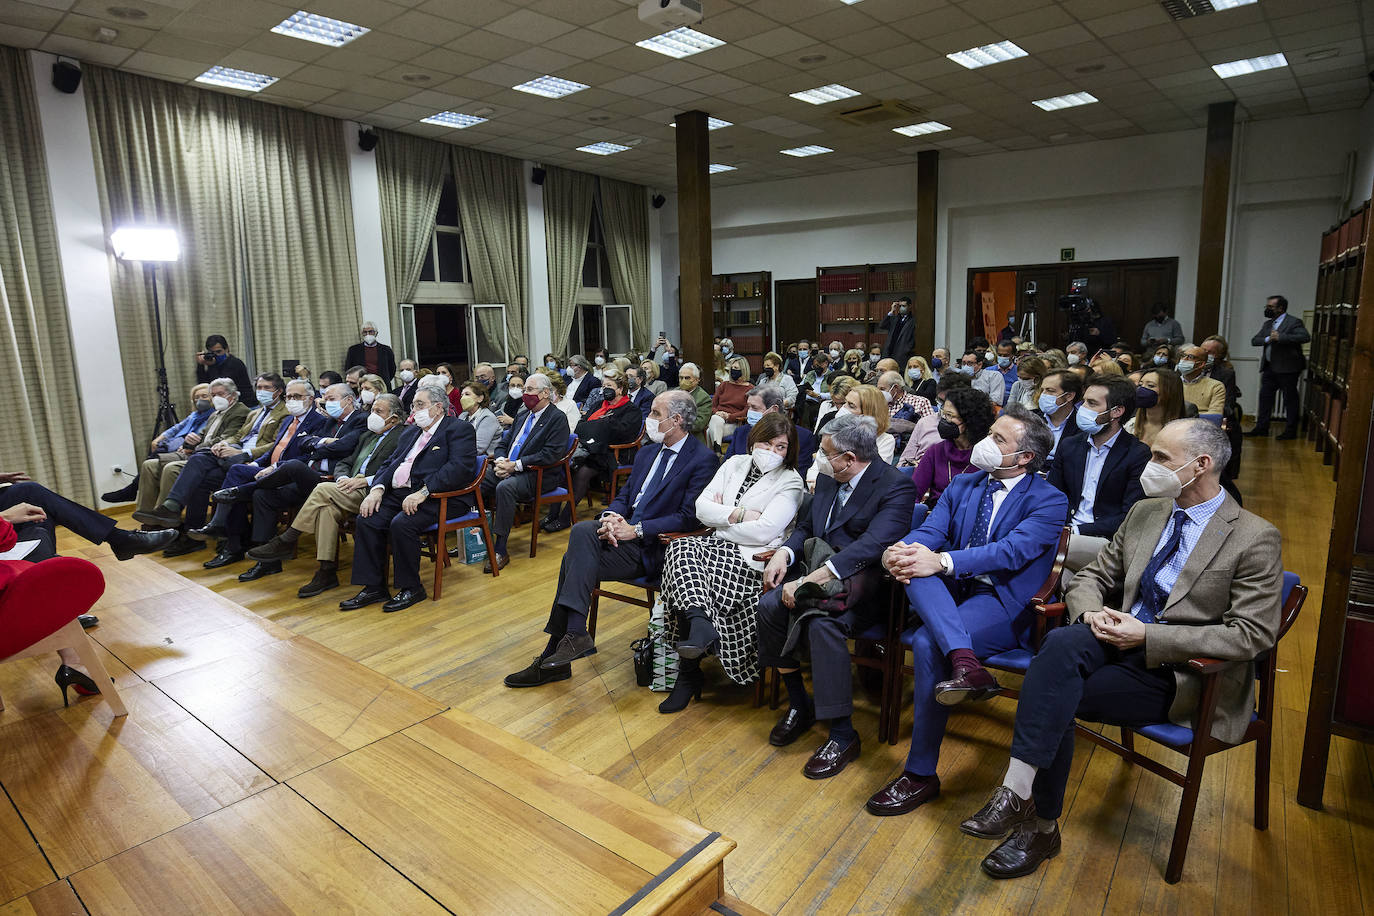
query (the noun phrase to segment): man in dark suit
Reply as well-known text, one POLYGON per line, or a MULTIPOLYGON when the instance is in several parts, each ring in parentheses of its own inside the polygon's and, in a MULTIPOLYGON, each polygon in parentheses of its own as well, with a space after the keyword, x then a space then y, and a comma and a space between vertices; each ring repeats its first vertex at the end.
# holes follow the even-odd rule
MULTIPOLYGON (((513 525, 517 505, 534 499, 537 473, 534 467, 554 465, 568 452, 570 433, 567 416, 553 404, 554 391, 552 383, 546 376, 534 372, 525 382, 523 390, 524 402, 495 451, 491 465, 482 481, 482 491, 487 506, 494 506, 492 531, 494 556, 487 559, 487 572, 494 563, 498 570, 508 565, 507 539, 513 525)), ((542 490, 546 492, 567 485, 560 468, 544 471, 542 490)))
POLYGON ((1136 387, 1125 377, 1105 375, 1090 377, 1082 404, 1078 409, 1078 424, 1083 432, 1063 439, 1046 480, 1068 498, 1072 534, 1065 568, 1073 573, 1087 565, 1110 540, 1132 506, 1144 496, 1139 478, 1150 458, 1150 449, 1120 426, 1135 411, 1136 387))
POLYGON ((602 379, 591 370, 591 364, 582 354, 575 354, 568 359, 567 398, 581 409, 591 394, 601 388, 602 379))
MULTIPOLYGON (((462 418, 447 416, 448 401, 441 389, 421 386, 415 393, 412 416, 415 424, 406 429, 388 461, 372 479, 371 489, 360 505, 356 526, 351 582, 362 587, 354 597, 340 602, 340 610, 350 611, 383 601, 383 613, 401 611, 428 597, 418 575, 422 533, 438 522, 438 501, 430 498, 432 493, 450 492, 470 485, 476 474, 476 436, 472 425, 462 418), (388 593, 384 563, 388 542, 393 560, 395 597, 388 593)), ((472 505, 461 498, 449 500, 450 518, 471 512, 472 505)))
POLYGON ((791 375, 795 383, 800 386, 807 373, 812 370, 811 361, 811 348, 809 342, 805 340, 799 340, 797 346, 796 353, 788 358, 784 369, 785 373, 791 375))
POLYGON ((1285 297, 1276 295, 1268 298, 1264 312, 1265 321, 1260 330, 1252 339, 1252 346, 1263 347, 1260 365, 1261 382, 1254 426, 1245 436, 1267 436, 1276 392, 1282 392, 1286 419, 1285 431, 1276 438, 1283 440, 1296 439, 1301 410, 1298 392, 1298 379, 1307 362, 1301 347, 1310 340, 1310 334, 1299 317, 1288 314, 1288 302, 1285 297))
POLYGON ((899 366, 904 366, 914 351, 915 318, 911 313, 911 298, 904 297, 893 303, 889 313, 885 316, 880 325, 880 330, 888 333, 883 347, 882 356, 896 361, 899 366))
POLYGON ((32 541, 38 542, 22 559, 36 562, 56 556, 56 526, 64 527, 93 544, 108 543, 118 560, 128 560, 134 556, 165 548, 177 536, 171 531, 126 531, 118 528, 114 520, 85 506, 74 502, 34 482, 24 472, 2 472, 0 476, 0 484, 10 484, 0 490, 0 517, 13 526, 20 546, 32 541))
POLYGON ((881 599, 881 553, 909 528, 917 494, 910 475, 880 460, 874 419, 845 413, 828 423, 822 436, 816 489, 809 510, 800 516, 791 537, 771 556, 763 574, 765 591, 757 610, 760 666, 777 668, 789 695, 789 708, 769 734, 771 745, 788 745, 805 733, 816 719, 829 720, 829 737, 804 765, 803 774, 814 780, 834 776, 859 755, 860 739, 852 724, 852 687, 847 639, 869 626, 887 611, 881 599), (809 644, 815 702, 806 694, 795 653, 803 638, 809 644))
POLYGON ((1033 412, 1047 423, 1053 436, 1054 444, 1046 463, 1046 467, 1052 467, 1060 444, 1067 437, 1071 437, 1079 431, 1076 419, 1077 408, 1082 399, 1084 384, 1082 377, 1077 373, 1067 369, 1061 369, 1048 372, 1042 379, 1037 409, 1033 412))
MULTIPOLYGON (((748 438, 753 425, 767 413, 783 413, 785 396, 782 387, 776 384, 760 384, 748 393, 746 422, 737 426, 724 457, 749 454, 748 438)), ((798 442, 798 457, 797 472, 805 479, 814 457, 815 449, 815 435, 804 426, 795 426, 798 442)))
POLYGON ((630 477, 600 519, 580 521, 571 529, 568 547, 561 564, 558 587, 545 632, 550 635, 546 646, 530 666, 505 677, 504 684, 513 688, 537 686, 571 677, 570 662, 597 651, 586 626, 591 593, 603 580, 657 579, 661 572, 666 547, 658 539, 663 534, 699 529, 694 503, 718 469, 717 460, 708 447, 690 433, 696 418, 696 403, 689 393, 674 389, 656 397, 649 417, 645 422, 645 433, 652 443, 638 449, 630 477))
POLYGON ((652 407, 654 396, 650 390, 644 386, 643 372, 637 367, 630 367, 625 370, 625 374, 628 390, 628 395, 631 401, 640 411, 643 418, 647 419, 652 407))
POLYGON ((415 361, 407 358, 400 361, 398 365, 397 380, 400 384, 389 392, 397 396, 405 410, 409 412, 415 390, 418 386, 418 380, 415 361))
POLYGON ((984 472, 956 475, 923 525, 887 551, 882 563, 904 585, 911 608, 920 621, 911 644, 914 672, 914 720, 911 747, 903 773, 869 799, 866 809, 877 815, 902 815, 939 795, 938 756, 951 704, 994 697, 1001 688, 978 659, 1028 644, 1033 614, 1027 603, 1048 578, 1068 508, 1065 496, 1037 475, 1053 441, 1046 425, 1022 405, 1012 404, 1002 411, 986 438, 975 447, 972 462, 984 472))
POLYGON ((376 324, 369 320, 363 323, 359 333, 360 341, 349 348, 346 354, 341 371, 346 371, 353 367, 364 367, 368 373, 379 376, 388 384, 396 375, 396 363, 393 350, 387 345, 378 342, 376 324))

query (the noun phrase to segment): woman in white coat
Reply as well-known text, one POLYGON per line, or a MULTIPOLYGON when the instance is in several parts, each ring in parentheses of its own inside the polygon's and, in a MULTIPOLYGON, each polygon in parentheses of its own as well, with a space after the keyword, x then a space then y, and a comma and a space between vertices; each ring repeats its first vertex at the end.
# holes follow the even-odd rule
POLYGON ((754 558, 757 553, 778 547, 784 541, 794 521, 803 496, 803 483, 796 469, 798 448, 795 428, 783 415, 769 412, 752 426, 748 440, 749 453, 727 459, 696 501, 696 517, 715 532, 709 536, 680 538, 669 544, 661 580, 667 639, 675 645, 681 662, 675 688, 658 708, 663 714, 682 710, 693 696, 700 699, 703 679, 699 661, 704 654, 716 654, 730 679, 740 684, 752 683, 759 675, 755 613, 763 587, 763 562, 754 558))

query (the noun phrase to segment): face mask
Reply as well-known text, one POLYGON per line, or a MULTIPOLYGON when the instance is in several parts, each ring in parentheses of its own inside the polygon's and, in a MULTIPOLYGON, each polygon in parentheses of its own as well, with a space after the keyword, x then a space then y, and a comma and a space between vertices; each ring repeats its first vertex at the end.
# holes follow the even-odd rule
POLYGON ((1136 402, 1138 407, 1149 409, 1155 407, 1158 403, 1159 396, 1157 391, 1141 386, 1137 390, 1136 402))
POLYGON ((594 364, 598 366, 604 365, 606 361, 604 357, 598 355, 594 359, 594 364))
POLYGON ((1015 451, 1005 454, 1000 452, 997 446, 989 436, 978 442, 973 448, 970 457, 971 463, 980 469, 990 473, 1001 467, 1004 460, 1021 452, 1015 451))
POLYGON ((1215 364, 1216 360, 1216 356, 1212 354, 1209 354, 1206 359, 1206 363, 1209 367, 1215 364))
POLYGON ((999 367, 1004 369, 1010 366, 1011 362, 1011 358, 1007 356, 999 356, 997 359, 997 363, 999 367))
POLYGON ((362 403, 370 406, 375 400, 377 393, 369 389, 362 391, 360 396, 362 403))
POLYGON ((228 352, 224 353, 220 353, 215 355, 215 360, 216 364, 224 363, 228 356, 228 352))
POLYGON ((463 410, 470 413, 478 403, 478 399, 476 396, 469 394, 465 394, 460 397, 460 404, 463 410))
POLYGON ((327 401, 325 404, 325 412, 332 418, 338 419, 343 413, 342 403, 338 401, 327 401))
POLYGON ((921 380, 921 371, 917 368, 914 367, 907 370, 907 376, 911 381, 916 382, 921 380))
POLYGON ((617 391, 613 385, 607 385, 602 387, 603 396, 606 401, 612 401, 616 399, 617 395, 617 391))
POLYGON ((829 354, 832 360, 837 360, 841 357, 842 353, 838 350, 833 349, 829 350, 829 354))
POLYGON ((1266 307, 1263 312, 1264 317, 1267 319, 1272 319, 1275 317, 1276 313, 1274 309, 1266 307))
POLYGON ((760 374, 760 378, 770 379, 774 376, 775 370, 771 367, 765 367, 760 374))
POLYGON ((365 334, 362 339, 365 344, 369 346, 374 345, 377 340, 377 334, 365 334))
POLYGON ((1070 366, 1079 364, 1081 361, 1081 356, 1076 353, 1069 353, 1066 358, 1067 362, 1070 366))
POLYGON ((536 393, 526 393, 522 395, 522 401, 525 407, 532 412, 538 408, 540 403, 540 395, 536 393))
POLYGON ((416 409, 412 416, 416 426, 423 430, 429 428, 433 422, 433 418, 430 409, 416 409))
POLYGON ((803 349, 799 349, 796 354, 799 360, 805 361, 810 355, 808 350, 803 349))
POLYGON ((256 393, 256 397, 259 404, 265 406, 270 404, 274 400, 275 394, 273 391, 268 391, 258 390, 256 393))
POLYGON ((813 464, 816 468, 819 475, 834 477, 834 469, 828 457, 822 452, 818 452, 813 464))
POLYGON ((756 424, 763 418, 763 412, 761 411, 751 409, 747 411, 746 418, 747 423, 750 427, 756 424))
POLYGON ((931 368, 937 371, 945 366, 943 360, 937 357, 933 357, 930 362, 931 368))
POLYGON ((838 408, 836 412, 837 416, 852 415, 855 413, 846 403, 838 408))
POLYGON ((696 388, 697 384, 697 380, 694 378, 686 376, 679 377, 679 387, 685 391, 690 391, 696 388))
POLYGON ((556 370, 558 367, 557 362, 553 360, 548 360, 545 364, 546 368, 552 370, 556 370))
POLYGON ((629 390, 633 391, 638 389, 640 386, 640 381, 636 378, 627 378, 627 383, 629 390))
POLYGON ((286 403, 288 413, 293 416, 298 417, 305 414, 309 408, 308 402, 300 401, 293 400, 286 403))
POLYGON ((660 421, 653 417, 645 418, 644 425, 646 434, 652 442, 657 443, 663 442, 667 431, 661 427, 660 421))
POLYGON ((414 380, 415 376, 414 371, 406 369, 407 370, 401 370, 398 377, 405 383, 409 383, 414 380))
POLYGON ((509 398, 513 399, 522 397, 523 393, 523 387, 513 386, 508 389, 509 398))
POLYGON ((742 370, 738 368, 735 368, 730 370, 729 374, 732 381, 739 381, 742 376, 742 370))
POLYGON ((211 409, 213 405, 210 399, 200 399, 195 402, 195 412, 200 413, 211 409))
POLYGON ((996 359, 996 355, 994 351, 989 350, 984 352, 984 360, 985 364, 992 363, 996 359))
POLYGON ((960 434, 959 425, 942 417, 938 420, 937 427, 937 431, 941 439, 951 442, 957 439, 960 434))
POLYGON ((960 364, 957 370, 968 376, 973 376, 976 374, 977 368, 974 366, 964 364, 960 364))
POLYGON ((763 446, 756 446, 752 451, 751 455, 753 462, 763 474, 767 474, 781 466, 784 460, 784 456, 778 454, 770 448, 763 446))
POLYGON ((373 413, 369 415, 367 422, 367 426, 370 431, 376 434, 381 434, 385 427, 387 421, 378 414, 373 413))
POLYGON ((1050 416, 1062 406, 1056 396, 1046 393, 1042 393, 1038 400, 1038 406, 1043 415, 1050 416))
POLYGON ((906 304, 899 305, 899 312, 904 315, 909 312, 909 308, 906 304))
POLYGON ((1105 428, 1106 424, 1098 421, 1098 414, 1092 410, 1085 404, 1079 404, 1075 414, 1075 420, 1077 427, 1091 435, 1095 435, 1105 428))
POLYGON ((891 404, 893 397, 892 393, 890 389, 880 389, 880 393, 881 393, 886 403, 891 404))
POLYGON ((1167 356, 1156 354, 1153 358, 1154 365, 1159 366, 1164 366, 1167 362, 1167 356))
MULTIPOLYGON (((1141 488, 1147 497, 1157 497, 1177 499, 1181 494, 1183 489, 1197 480, 1197 474, 1184 485, 1177 476, 1177 471, 1157 462, 1151 461, 1146 466, 1140 477, 1141 488)), ((1186 463, 1197 460, 1195 458, 1186 463)))
POLYGON ((881 355, 876 353, 872 353, 868 356, 870 365, 876 366, 876 364, 881 360, 881 355))
POLYGON ((228 407, 230 403, 229 399, 223 396, 214 396, 211 401, 213 408, 218 411, 223 411, 228 407))
POLYGON ((1182 360, 1177 364, 1176 369, 1181 375, 1187 375, 1193 372, 1196 367, 1196 363, 1191 360, 1182 360))
POLYGON ((732 348, 728 346, 724 346, 720 349, 723 356, 728 356, 732 352, 732 348))

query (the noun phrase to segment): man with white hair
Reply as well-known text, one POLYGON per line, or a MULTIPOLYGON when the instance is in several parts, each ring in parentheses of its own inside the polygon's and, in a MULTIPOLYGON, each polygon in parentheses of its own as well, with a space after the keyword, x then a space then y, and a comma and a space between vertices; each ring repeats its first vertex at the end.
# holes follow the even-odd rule
POLYGON ((345 371, 352 367, 363 366, 369 374, 377 375, 386 380, 392 379, 396 374, 397 366, 392 348, 379 342, 376 323, 367 319, 362 325, 359 334, 359 342, 349 348, 344 359, 341 371, 345 371))
POLYGON ((701 370, 695 363, 686 362, 679 369, 679 390, 689 394, 693 398, 696 408, 695 415, 690 433, 703 433, 710 418, 712 400, 709 393, 704 390, 701 384, 701 370))

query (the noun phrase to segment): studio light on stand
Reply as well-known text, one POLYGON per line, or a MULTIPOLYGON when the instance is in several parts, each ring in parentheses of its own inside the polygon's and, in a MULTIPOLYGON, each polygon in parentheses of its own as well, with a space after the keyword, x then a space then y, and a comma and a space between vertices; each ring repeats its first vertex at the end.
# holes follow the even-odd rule
POLYGON ((117 260, 142 263, 146 283, 151 284, 156 339, 158 408, 151 438, 178 422, 174 406, 170 400, 170 392, 165 364, 164 346, 157 281, 157 268, 160 264, 179 260, 180 246, 176 230, 162 226, 125 226, 116 229, 109 237, 117 260))

